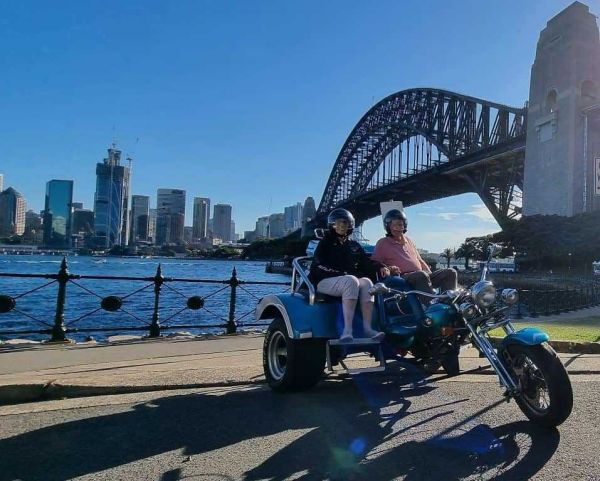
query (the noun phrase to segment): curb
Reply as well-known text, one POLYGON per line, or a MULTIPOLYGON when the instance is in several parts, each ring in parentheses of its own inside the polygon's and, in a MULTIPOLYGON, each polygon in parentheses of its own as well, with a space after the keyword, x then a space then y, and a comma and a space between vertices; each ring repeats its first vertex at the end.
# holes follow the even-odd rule
POLYGON ((96 386, 74 385, 63 385, 56 383, 13 385, 0 386, 0 406, 18 404, 30 402, 99 396, 127 394, 162 391, 224 387, 247 386, 265 384, 264 379, 254 381, 230 381, 207 383, 199 383, 164 385, 118 386, 96 386))

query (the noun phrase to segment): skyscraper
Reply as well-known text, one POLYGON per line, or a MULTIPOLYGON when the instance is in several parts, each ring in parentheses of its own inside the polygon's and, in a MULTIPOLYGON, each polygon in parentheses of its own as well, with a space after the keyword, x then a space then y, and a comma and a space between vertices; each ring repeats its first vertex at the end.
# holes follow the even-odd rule
POLYGON ((231 205, 225 204, 217 204, 214 206, 213 217, 213 236, 220 239, 225 242, 231 240, 231 223, 232 209, 231 205))
POLYGON ((44 245, 59 248, 69 248, 71 245, 71 237, 72 219, 71 215, 73 191, 73 181, 69 180, 58 180, 54 179, 46 183, 45 205, 43 225, 44 229, 44 234, 43 241, 44 245))
POLYGON ((195 197, 193 207, 193 239, 199 239, 206 238, 208 234, 208 223, 210 215, 210 199, 207 198, 195 197))
POLYGON ((154 209, 150 208, 149 211, 149 215, 148 236, 149 240, 152 240, 152 242, 156 243, 156 229, 157 213, 157 209, 154 209))
POLYGON ((4 179, 3 174, 0 174, 0 192, 4 191, 3 190, 3 185, 4 179))
POLYGON ((264 216, 257 219, 255 226, 255 233, 257 239, 263 238, 267 238, 269 234, 269 216, 264 216))
POLYGON ((25 228, 23 236, 23 242, 30 244, 40 244, 43 240, 43 235, 42 216, 36 212, 32 210, 28 210, 25 215, 25 228))
POLYGON ((310 196, 305 200, 304 206, 302 212, 302 222, 309 221, 315 218, 316 214, 316 210, 315 203, 314 199, 310 196))
POLYGON ((285 236, 284 221, 284 213, 277 213, 269 215, 269 219, 268 238, 277 238, 285 236))
POLYGON ((302 204, 298 202, 295 205, 284 208, 284 229, 286 233, 294 231, 301 227, 302 219, 302 213, 303 211, 302 204))
POLYGON ((0 193, 0 236, 22 235, 24 233, 25 225, 26 202, 23 196, 13 188, 10 187, 0 193))
POLYGON ((185 214, 185 209, 186 191, 177 189, 158 189, 157 194, 156 244, 161 245, 169 243, 183 243, 185 214))
POLYGON ((130 178, 130 167, 120 165, 121 151, 116 149, 114 143, 112 147, 108 149, 108 157, 96 165, 96 172, 97 178, 94 205, 95 244, 100 247, 109 248, 115 245, 125 245, 127 241, 128 205, 130 178))
POLYGON ((149 196, 137 195, 133 195, 131 203, 130 226, 130 232, 129 241, 130 245, 134 245, 137 241, 147 241, 149 234, 149 210, 150 200, 149 196))

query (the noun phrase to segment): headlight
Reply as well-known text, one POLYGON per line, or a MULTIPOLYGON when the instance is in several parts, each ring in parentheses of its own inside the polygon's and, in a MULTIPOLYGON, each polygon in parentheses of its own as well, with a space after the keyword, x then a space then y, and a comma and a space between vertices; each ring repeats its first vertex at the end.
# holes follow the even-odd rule
POLYGON ((477 309, 475 305, 471 303, 467 302, 460 304, 459 309, 461 315, 467 319, 473 317, 477 314, 477 309))
POLYGON ((518 292, 516 289, 503 289, 501 296, 505 304, 511 305, 515 304, 518 300, 519 299, 518 292))
POLYGON ((471 290, 473 299, 478 306, 483 308, 487 308, 491 306, 495 301, 496 297, 496 290, 492 282, 488 281, 479 281, 473 286, 471 290))

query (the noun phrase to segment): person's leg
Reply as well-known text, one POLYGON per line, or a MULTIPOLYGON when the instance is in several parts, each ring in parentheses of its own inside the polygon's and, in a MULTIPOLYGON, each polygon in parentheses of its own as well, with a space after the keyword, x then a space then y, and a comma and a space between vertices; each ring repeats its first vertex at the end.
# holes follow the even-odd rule
MULTIPOLYGON (((422 291, 430 293, 434 293, 434 291, 430 279, 429 275, 424 271, 421 270, 406 274, 402 275, 408 283, 413 287, 413 289, 422 291)), ((418 297, 422 303, 427 304, 430 302, 430 298, 423 296, 418 297)))
POLYGON ((383 333, 376 331, 372 328, 372 317, 374 301, 374 297, 369 292, 369 291, 373 284, 369 278, 364 277, 359 279, 359 295, 363 321, 363 328, 365 336, 376 339, 380 339, 384 337, 383 333))
MULTIPOLYGON (((402 277, 397 275, 393 275, 385 278, 383 282, 388 287, 395 290, 402 291, 406 292, 415 289, 402 277)), ((407 301, 413 314, 417 320, 422 320, 425 316, 423 306, 415 294, 411 294, 407 296, 407 301)))
POLYGON ((352 340, 352 328, 355 310, 359 295, 359 280, 354 276, 347 275, 323 279, 317 284, 317 291, 331 296, 342 297, 342 306, 344 321, 344 328, 340 339, 345 340, 352 340))
POLYGON ((448 290, 453 290, 457 289, 457 273, 454 269, 448 268, 437 270, 430 275, 431 284, 435 287, 439 287, 442 293, 448 290))

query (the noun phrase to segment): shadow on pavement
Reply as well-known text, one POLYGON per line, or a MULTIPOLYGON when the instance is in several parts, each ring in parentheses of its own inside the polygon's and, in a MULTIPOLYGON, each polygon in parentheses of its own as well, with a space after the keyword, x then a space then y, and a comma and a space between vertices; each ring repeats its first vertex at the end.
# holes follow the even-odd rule
MULTIPOLYGON (((312 429, 245 473, 245 480, 271 479, 282 480, 303 472, 297 479, 390 479, 403 476, 410 479, 456 479, 492 470, 505 479, 528 479, 540 469, 556 450, 559 440, 558 431, 538 431, 526 422, 517 422, 494 428, 478 423, 478 415, 493 408, 494 403, 469 418, 460 412, 467 399, 453 399, 436 394, 437 387, 418 380, 365 376, 342 382, 325 382, 309 392, 289 395, 278 395, 265 388, 165 397, 133 406, 131 410, 61 423, 0 440, 0 480, 62 480, 102 471, 179 449, 187 456, 205 453, 243 441, 299 429, 312 429), (412 404, 423 395, 418 408, 412 404), (411 440, 403 441, 402 437, 410 434, 411 440)), ((198 478, 186 476, 184 466, 164 473, 161 481, 198 478)), ((230 479, 225 475, 219 475, 219 479, 230 479)))

